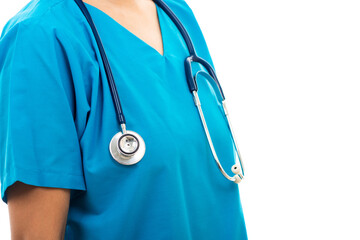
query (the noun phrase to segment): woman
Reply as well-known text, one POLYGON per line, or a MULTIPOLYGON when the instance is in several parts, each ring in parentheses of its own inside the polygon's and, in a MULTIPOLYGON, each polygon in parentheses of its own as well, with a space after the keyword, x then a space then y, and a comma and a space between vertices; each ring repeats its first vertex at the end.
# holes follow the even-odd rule
MULTIPOLYGON (((181 34, 165 12, 150 0, 85 0, 85 4, 97 28, 108 57, 129 129, 139 132, 146 143, 146 154, 139 163, 132 165, 123 165, 114 160, 109 152, 109 141, 119 129, 113 102, 98 47, 90 27, 74 0, 33 0, 8 22, 3 30, 0 42, 0 55, 1 157, 1 199, 8 204, 12 238, 19 239, 176 239, 248 239, 237 185, 224 178, 216 166, 191 95, 188 89, 184 72, 184 60, 189 54, 181 34)), ((234 162, 234 151, 227 131, 211 93, 212 87, 199 80, 199 94, 203 101, 215 146, 225 169, 230 169, 234 162)), ((184 25, 191 37, 198 55, 213 64, 202 33, 190 8, 184 0, 164 0, 184 25)))

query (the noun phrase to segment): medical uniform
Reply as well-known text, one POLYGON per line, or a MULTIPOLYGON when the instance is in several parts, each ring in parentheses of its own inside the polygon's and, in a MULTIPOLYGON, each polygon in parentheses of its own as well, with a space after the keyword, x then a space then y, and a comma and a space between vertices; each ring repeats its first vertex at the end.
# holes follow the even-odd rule
MULTIPOLYGON (((188 54, 186 45, 175 25, 157 5, 157 10, 164 48, 163 55, 129 31, 100 9, 85 3, 93 19, 103 43, 111 66, 127 123, 127 129, 135 131, 142 136, 146 144, 146 154, 139 163, 129 166, 119 164, 110 156, 109 143, 114 134, 121 130, 117 120, 110 90, 95 39, 85 18, 73 0, 33 0, 8 22, 2 32, 0 43, 0 154, 1 197, 7 203, 6 189, 16 181, 38 186, 72 189, 66 229, 65 239, 146 240, 170 239, 174 240, 197 239, 246 240, 247 236, 238 185, 226 179, 220 172, 213 158, 201 122, 185 79, 184 61, 188 54)), ((235 154, 227 125, 213 86, 199 77, 199 94, 214 144, 224 169, 229 170, 235 162, 235 154)), ((184 0, 164 0, 187 28, 198 55, 213 64, 203 36, 192 11, 184 0)))

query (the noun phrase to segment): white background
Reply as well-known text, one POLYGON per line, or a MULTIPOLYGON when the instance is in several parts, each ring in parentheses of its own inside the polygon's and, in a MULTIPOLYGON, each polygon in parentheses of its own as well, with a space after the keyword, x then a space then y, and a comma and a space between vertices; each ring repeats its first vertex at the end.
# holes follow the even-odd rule
MULTIPOLYGON (((205 0, 187 0, 196 16, 205 36, 221 83, 228 101, 228 106, 236 132, 246 169, 245 179, 240 185, 241 197, 249 239, 254 240, 273 239, 280 240, 309 239, 314 240, 329 239, 360 240, 360 234, 360 108, 360 2, 347 0, 304 0, 300 1, 282 0, 225 1, 205 0)), ((26 0, 0 0, 0 27, 27 2, 26 0)), ((0 203, 0 225, 1 239, 10 239, 7 206, 0 203)))

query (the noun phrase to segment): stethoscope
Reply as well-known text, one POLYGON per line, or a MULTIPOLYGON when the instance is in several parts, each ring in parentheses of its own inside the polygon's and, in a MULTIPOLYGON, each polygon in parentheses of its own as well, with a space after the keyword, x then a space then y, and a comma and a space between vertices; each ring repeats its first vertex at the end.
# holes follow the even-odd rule
MULTIPOLYGON (((185 59, 185 73, 189 89, 193 96, 193 99, 196 106, 213 156, 220 171, 227 179, 236 183, 240 183, 244 175, 244 169, 238 146, 233 132, 225 102, 225 97, 214 70, 210 64, 196 54, 194 46, 188 33, 183 25, 171 9, 161 0, 153 0, 170 18, 174 23, 180 32, 186 43, 190 56, 185 59), (214 147, 205 119, 198 94, 197 77, 200 75, 206 76, 207 80, 211 80, 215 82, 220 92, 222 105, 236 150, 239 158, 239 163, 234 164, 231 169, 235 176, 229 176, 223 168, 219 160, 214 147), (200 63, 208 71, 209 75, 204 71, 200 71, 193 75, 191 66, 192 62, 200 63)), ((125 165, 132 165, 138 163, 144 156, 146 147, 143 139, 138 133, 126 129, 126 122, 122 108, 109 62, 99 35, 92 18, 82 0, 75 0, 88 22, 91 28, 97 43, 103 62, 116 112, 117 117, 120 124, 121 131, 115 134, 110 141, 109 148, 111 155, 118 163, 125 165)))

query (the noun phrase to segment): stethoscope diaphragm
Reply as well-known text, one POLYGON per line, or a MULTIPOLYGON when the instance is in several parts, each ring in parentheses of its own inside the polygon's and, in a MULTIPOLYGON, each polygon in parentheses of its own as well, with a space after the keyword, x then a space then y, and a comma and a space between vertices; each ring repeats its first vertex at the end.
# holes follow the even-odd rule
POLYGON ((131 165, 135 164, 140 161, 143 157, 145 153, 145 143, 143 139, 140 135, 133 131, 126 130, 126 133, 120 132, 114 135, 110 142, 109 147, 110 152, 112 156, 115 160, 121 164, 126 165, 131 165))

